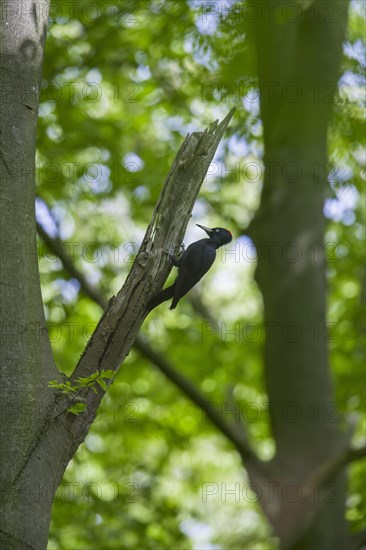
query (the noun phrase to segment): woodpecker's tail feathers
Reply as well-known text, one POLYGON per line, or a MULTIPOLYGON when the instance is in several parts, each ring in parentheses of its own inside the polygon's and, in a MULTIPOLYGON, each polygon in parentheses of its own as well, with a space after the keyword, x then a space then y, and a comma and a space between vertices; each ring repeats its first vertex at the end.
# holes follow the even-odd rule
POLYGON ((172 285, 162 290, 154 296, 147 302, 146 308, 147 314, 151 311, 156 307, 162 303, 172 298, 174 293, 175 285, 175 284, 172 285))

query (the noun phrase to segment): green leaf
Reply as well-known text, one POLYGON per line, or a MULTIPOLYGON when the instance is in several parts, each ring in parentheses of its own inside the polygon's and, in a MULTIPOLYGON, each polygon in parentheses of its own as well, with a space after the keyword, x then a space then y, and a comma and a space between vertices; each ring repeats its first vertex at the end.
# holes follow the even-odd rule
POLYGON ((116 372, 110 369, 108 370, 102 370, 100 374, 102 378, 105 378, 110 379, 114 377, 116 372))
POLYGON ((84 403, 76 403, 68 408, 67 410, 73 414, 77 415, 85 411, 86 409, 86 404, 84 403))
POLYGON ((98 383, 104 391, 107 391, 107 386, 104 380, 102 379, 98 379, 97 381, 98 383))

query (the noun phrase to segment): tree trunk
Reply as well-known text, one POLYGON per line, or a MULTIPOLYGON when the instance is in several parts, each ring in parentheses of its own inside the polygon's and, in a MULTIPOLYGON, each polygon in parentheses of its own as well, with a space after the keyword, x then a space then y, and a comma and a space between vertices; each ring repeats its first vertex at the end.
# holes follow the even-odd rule
POLYGON ((35 194, 35 155, 36 129, 42 61, 48 14, 48 0, 9 0, 2 3, 1 64, 1 130, 0 153, 1 179, 1 237, 2 241, 1 282, 2 323, 0 400, 2 413, 1 432, 1 484, 2 490, 1 549, 42 548, 46 546, 51 505, 53 496, 54 463, 49 456, 46 462, 41 453, 31 458, 30 451, 36 441, 42 436, 49 410, 54 404, 54 394, 47 386, 48 380, 59 376, 54 365, 44 318, 37 259, 34 206, 35 194))
MULTIPOLYGON (((312 522, 298 516, 300 508, 292 500, 295 494, 283 494, 286 484, 303 483, 317 466, 331 456, 338 455, 346 444, 335 413, 327 355, 326 306, 326 265, 322 254, 325 226, 323 212, 327 158, 327 133, 334 90, 336 89, 347 16, 347 1, 334 2, 337 16, 329 21, 329 11, 323 2, 314 1, 296 21, 281 21, 281 17, 269 17, 269 3, 260 3, 263 15, 255 30, 265 150, 265 177, 260 207, 251 225, 249 233, 255 242, 259 256, 256 278, 263 295, 267 336, 265 348, 265 373, 273 436, 276 444, 276 457, 273 461, 279 476, 273 482, 279 482, 277 498, 281 501, 282 510, 279 516, 271 518, 284 546, 302 549, 347 548, 347 536, 344 516, 345 500, 345 483, 342 475, 335 480, 332 495, 317 495, 318 487, 314 487, 312 522)), ((278 14, 286 14, 286 5, 295 3, 284 1, 278 4, 278 14)))

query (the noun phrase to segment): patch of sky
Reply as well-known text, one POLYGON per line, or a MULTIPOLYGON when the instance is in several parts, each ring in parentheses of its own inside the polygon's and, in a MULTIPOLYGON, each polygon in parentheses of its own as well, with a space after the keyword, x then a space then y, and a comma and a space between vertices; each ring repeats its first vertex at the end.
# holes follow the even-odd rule
POLYGON ((182 521, 180 525, 181 531, 193 541, 193 548, 203 550, 220 550, 220 546, 212 544, 209 539, 213 536, 213 530, 211 526, 205 523, 198 521, 195 519, 190 518, 182 521))
POLYGON ((80 283, 76 279, 72 279, 67 281, 63 279, 57 279, 51 284, 56 293, 60 295, 63 303, 69 303, 74 302, 78 294, 80 287, 80 283))
POLYGON ((345 94, 350 101, 365 101, 365 95, 366 77, 363 75, 356 74, 351 71, 346 71, 340 79, 339 82, 339 90, 341 95, 345 94))
POLYGON ((342 221, 345 225, 352 225, 355 220, 355 215, 353 211, 355 209, 359 196, 357 189, 352 185, 347 185, 336 190, 336 198, 328 199, 325 201, 324 210, 324 215, 329 219, 331 219, 336 222, 342 221))
POLYGON ((348 57, 357 61, 362 67, 366 67, 366 52, 364 43, 359 39, 352 43, 350 42, 345 42, 343 48, 344 54, 348 57))
POLYGON ((36 218, 37 222, 41 224, 47 232, 50 235, 54 238, 58 236, 58 228, 53 217, 50 214, 49 210, 45 204, 40 198, 36 198, 35 204, 36 218))
POLYGON ((85 81, 89 83, 94 83, 98 84, 100 83, 102 79, 102 75, 98 69, 96 68, 94 68, 89 71, 88 72, 85 77, 85 81))
POLYGON ((130 172, 134 172, 142 170, 144 166, 144 161, 137 154, 133 152, 129 152, 124 155, 122 162, 125 169, 130 172))

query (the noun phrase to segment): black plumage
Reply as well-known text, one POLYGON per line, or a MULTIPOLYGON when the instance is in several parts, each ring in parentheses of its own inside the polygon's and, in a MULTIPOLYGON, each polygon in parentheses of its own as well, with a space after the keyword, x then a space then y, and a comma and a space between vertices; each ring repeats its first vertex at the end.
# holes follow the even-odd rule
POLYGON ((211 267, 216 257, 216 250, 232 240, 232 236, 229 230, 222 228, 210 228, 197 224, 197 226, 204 230, 210 237, 192 243, 177 259, 170 254, 171 261, 178 269, 178 276, 172 285, 158 293, 149 300, 146 307, 148 313, 163 302, 172 298, 170 309, 175 309, 180 299, 187 294, 190 289, 194 287, 211 267))

